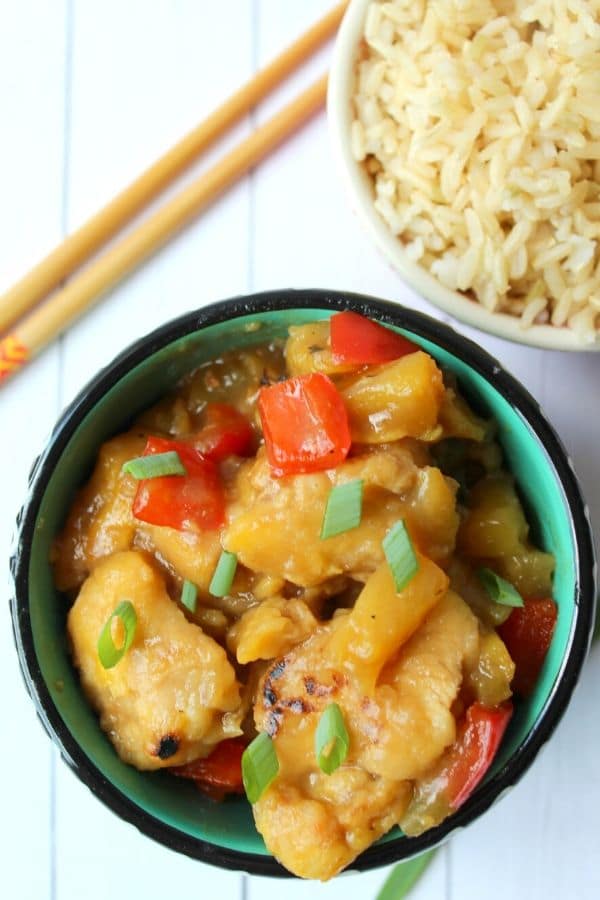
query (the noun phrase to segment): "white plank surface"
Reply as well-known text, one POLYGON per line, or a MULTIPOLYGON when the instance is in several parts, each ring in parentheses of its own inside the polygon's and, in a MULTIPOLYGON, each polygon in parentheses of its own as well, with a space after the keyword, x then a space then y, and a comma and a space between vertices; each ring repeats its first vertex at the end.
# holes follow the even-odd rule
MULTIPOLYGON (((68 230, 76 225, 328 7, 332 0, 231 0, 226 5, 202 0, 102 0, 0 0, 2 23, 0 30, 0 287, 6 285, 68 230)), ((216 299, 259 288, 320 286, 355 290, 391 298, 431 312, 427 305, 403 286, 365 239, 349 209, 331 161, 325 117, 321 115, 210 211, 173 244, 124 284, 1 394, 5 434, 0 449, 4 514, 0 523, 0 548, 7 559, 13 519, 24 495, 27 471, 58 411, 97 370, 133 339, 174 315, 216 299)), ((250 878, 191 862, 147 841, 104 809, 53 755, 21 684, 5 603, 1 616, 0 671, 9 705, 1 726, 2 746, 10 748, 0 775, 4 813, 0 826, 3 866, 2 895, 20 900, 127 900, 134 896, 158 900, 177 890, 187 895, 262 900, 278 897, 362 900, 374 897, 386 872, 348 875, 324 887, 250 878)), ((553 739, 521 784, 490 813, 444 848, 412 894, 416 900, 595 899, 600 895, 600 866, 597 855, 600 778, 597 757, 600 735, 596 685, 600 679, 600 648, 594 649, 574 701, 553 739)), ((542 402, 572 453, 599 532, 600 357, 535 352, 471 332, 471 336, 500 358, 542 402)), ((259 122, 327 66, 324 50, 250 118, 259 122)), ((243 122, 221 146, 228 146, 252 126, 243 122)))
MULTIPOLYGON (((0 778, 3 813, 0 822, 3 895, 24 898, 49 898, 55 862, 52 839, 54 804, 53 751, 26 695, 15 654, 7 600, 9 596, 8 557, 16 512, 25 495, 28 474, 32 459, 50 430, 58 412, 58 347, 53 348, 33 365, 27 377, 15 382, 0 400, 5 439, 0 450, 0 493, 4 505, 0 525, 0 543, 2 559, 0 622, 0 669, 6 713, 0 720, 0 745, 8 750, 0 778), (22 410, 35 410, 35 415, 24 415, 22 410)), ((65 89, 65 4, 57 1, 53 6, 32 2, 2 4, 0 34, 0 232, 0 281, 5 285, 61 238, 63 219, 63 173, 65 89)))

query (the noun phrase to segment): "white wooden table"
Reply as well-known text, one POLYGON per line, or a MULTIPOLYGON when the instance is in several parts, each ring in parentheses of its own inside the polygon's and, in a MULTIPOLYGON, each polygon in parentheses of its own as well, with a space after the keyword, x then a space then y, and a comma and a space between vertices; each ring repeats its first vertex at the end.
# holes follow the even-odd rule
MULTIPOLYGON (((0 288, 12 281, 326 9, 333 0, 151 0, 0 0, 0 288)), ((265 288, 322 286, 365 291, 432 311, 399 281, 364 238, 349 209, 331 162, 324 113, 234 190, 179 239, 110 296, 1 393, 2 437, 0 444, 0 549, 6 561, 15 514, 24 496, 28 469, 62 407, 100 367, 131 341, 171 317, 219 298, 265 288)), ((386 872, 349 876, 325 886, 280 882, 223 872, 179 856, 147 840, 108 812, 67 770, 43 733, 21 683, 5 601, 0 622, 0 682, 2 686, 0 804, 1 896, 13 900, 163 900, 171 896, 274 900, 284 891, 287 898, 373 899, 386 872)), ((474 826, 443 848, 413 893, 415 900, 543 900, 596 900, 600 895, 600 723, 599 719, 600 647, 596 645, 570 708, 547 749, 518 787, 474 826)), ((473 337, 505 362, 543 403, 573 456, 599 531, 600 527, 600 356, 541 353, 477 334, 473 337)), ((326 50, 222 143, 228 146, 327 66, 326 50)), ((6 563, 3 567, 6 598, 10 590, 6 563)))

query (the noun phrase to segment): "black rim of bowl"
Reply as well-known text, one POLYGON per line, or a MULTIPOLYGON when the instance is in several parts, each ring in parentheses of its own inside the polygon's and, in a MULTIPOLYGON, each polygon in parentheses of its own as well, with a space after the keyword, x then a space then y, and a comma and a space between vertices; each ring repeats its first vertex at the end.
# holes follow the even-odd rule
POLYGON ((562 665, 550 695, 534 727, 507 762, 459 811, 420 837, 395 840, 373 846, 360 855, 348 868, 361 871, 408 859, 436 846, 456 829, 464 827, 488 809, 496 799, 519 780, 560 721, 577 682, 591 640, 595 603, 595 576, 594 551, 589 517, 567 452, 535 400, 493 357, 474 343, 434 319, 391 302, 352 293, 323 290, 284 290, 264 292, 217 302, 173 320, 131 345, 102 370, 80 393, 60 417, 47 446, 31 470, 28 498, 17 520, 18 529, 15 551, 11 562, 15 591, 11 604, 14 637, 25 682, 42 724, 80 780, 112 811, 161 844, 196 859, 228 869, 242 870, 257 875, 286 876, 291 875, 271 856, 232 850, 194 837, 168 825, 139 807, 103 776, 70 734, 51 698, 37 662, 28 608, 30 553, 37 515, 49 476, 83 417, 90 412, 107 390, 144 359, 181 337, 224 321, 263 312, 320 307, 332 311, 350 308, 380 321, 406 329, 455 355, 490 382, 528 422, 544 448, 567 502, 575 551, 576 587, 574 620, 562 665))

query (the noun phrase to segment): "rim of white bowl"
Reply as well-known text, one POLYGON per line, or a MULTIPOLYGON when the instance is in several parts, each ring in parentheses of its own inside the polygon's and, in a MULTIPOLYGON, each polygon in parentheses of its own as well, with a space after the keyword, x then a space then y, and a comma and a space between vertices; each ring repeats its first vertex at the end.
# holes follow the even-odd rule
POLYGON ((371 0, 351 0, 335 41, 329 80, 327 106, 329 129, 335 158, 341 171, 353 207, 363 226, 381 252, 405 282, 430 303, 464 323, 496 336, 515 342, 539 348, 580 352, 600 351, 600 334, 591 342, 584 342, 570 328, 542 325, 522 326, 518 317, 503 313, 491 312, 477 302, 446 287, 425 269, 407 256, 400 243, 374 208, 371 184, 363 168, 354 158, 351 151, 350 133, 351 123, 351 97, 357 51, 362 34, 367 7, 371 0))

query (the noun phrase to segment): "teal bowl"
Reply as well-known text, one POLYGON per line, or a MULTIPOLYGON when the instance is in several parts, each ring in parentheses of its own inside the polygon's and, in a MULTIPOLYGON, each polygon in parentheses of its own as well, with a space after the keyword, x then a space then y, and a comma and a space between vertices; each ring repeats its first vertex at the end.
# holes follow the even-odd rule
POLYGON ((175 850, 219 866, 264 875, 288 875, 266 849, 254 826, 250 807, 243 798, 217 804, 203 797, 193 786, 164 772, 142 773, 120 761, 83 694, 69 656, 65 635, 67 601, 54 588, 49 560, 51 542, 63 524, 76 490, 89 477, 100 443, 128 427, 134 417, 157 400, 191 369, 227 350, 255 345, 285 335, 289 325, 327 318, 337 310, 351 308, 406 334, 453 374, 474 406, 496 421, 507 464, 515 476, 537 541, 557 558, 553 593, 559 609, 557 628, 533 697, 519 703, 493 768, 468 802, 439 826, 416 838, 406 838, 396 829, 360 856, 351 868, 363 870, 412 857, 440 843, 454 831, 477 818, 526 771, 564 713, 578 679, 591 640, 595 600, 595 562, 589 518, 568 455, 535 401, 498 361, 448 327, 422 314, 371 297, 317 290, 283 291, 243 297, 211 305, 166 324, 122 353, 88 385, 62 415, 44 452, 32 468, 29 495, 20 516, 12 567, 15 589, 12 610, 15 640, 25 682, 43 725, 74 772, 109 808, 149 836, 175 850))

